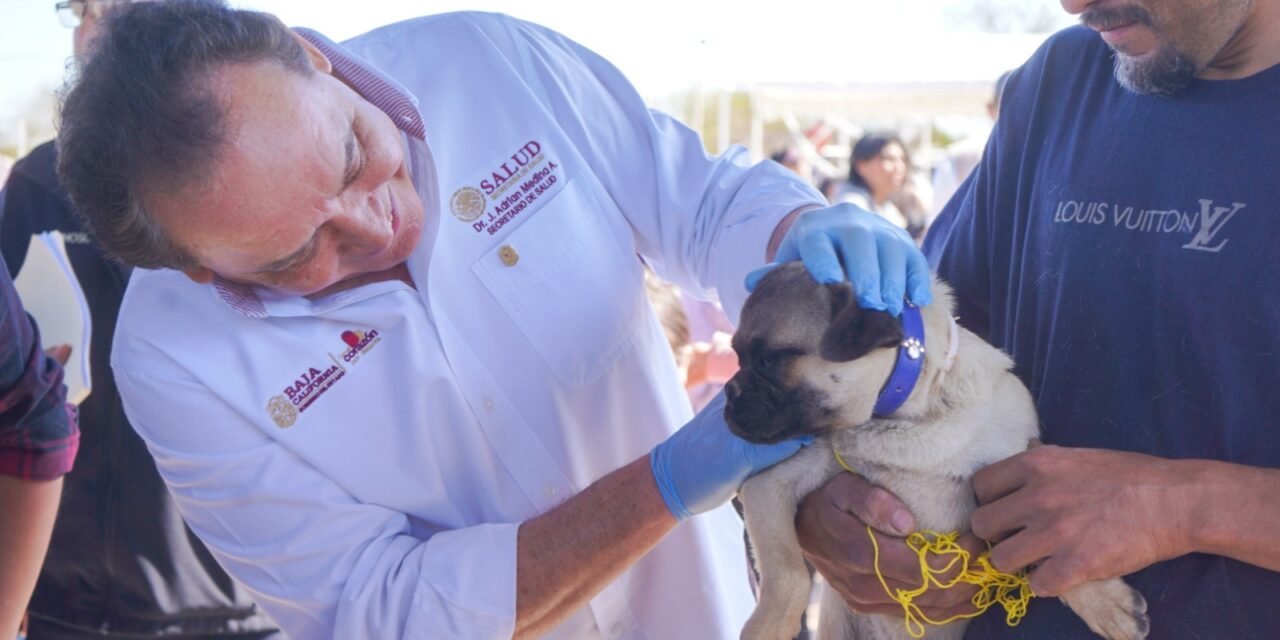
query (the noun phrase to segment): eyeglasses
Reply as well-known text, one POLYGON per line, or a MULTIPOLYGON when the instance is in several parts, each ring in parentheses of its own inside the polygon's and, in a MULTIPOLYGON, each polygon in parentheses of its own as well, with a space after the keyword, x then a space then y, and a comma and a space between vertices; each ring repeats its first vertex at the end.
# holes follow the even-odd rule
POLYGON ((95 19, 100 19, 111 7, 128 3, 132 0, 70 0, 55 3, 55 7, 61 25, 67 28, 74 28, 80 26, 86 14, 95 19))

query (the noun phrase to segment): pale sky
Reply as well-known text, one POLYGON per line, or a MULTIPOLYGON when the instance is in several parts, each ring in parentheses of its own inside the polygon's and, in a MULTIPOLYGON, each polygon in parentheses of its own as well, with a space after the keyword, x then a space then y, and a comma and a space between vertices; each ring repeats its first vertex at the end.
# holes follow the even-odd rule
MULTIPOLYGON (((949 80, 988 81, 1026 59, 1045 35, 983 35, 954 21, 956 7, 972 0, 787 0, 772 2, 713 0, 649 0, 641 3, 612 0, 231 0, 232 5, 274 12, 287 24, 315 28, 338 41, 394 21, 428 13, 462 10, 497 11, 550 26, 602 54, 626 73, 643 95, 655 98, 696 86, 735 87, 770 81, 824 82, 828 83, 949 80)), ((9 137, 15 115, 28 104, 60 84, 71 49, 71 30, 60 27, 51 0, 0 0, 0 139, 9 137)), ((1060 13, 1055 0, 1021 0, 1029 4, 1048 4, 1060 13)), ((1058 27, 1071 23, 1064 13, 1058 27)))

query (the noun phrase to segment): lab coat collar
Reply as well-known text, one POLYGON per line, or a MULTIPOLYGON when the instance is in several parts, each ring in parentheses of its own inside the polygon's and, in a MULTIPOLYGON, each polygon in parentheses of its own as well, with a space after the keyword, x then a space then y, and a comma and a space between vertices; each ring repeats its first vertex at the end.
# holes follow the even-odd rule
POLYGON ((418 140, 426 141, 425 126, 418 108, 419 100, 402 85, 359 57, 315 31, 304 28, 294 28, 296 33, 318 48, 329 60, 333 67, 334 76, 350 86, 365 99, 385 112, 399 128, 418 140))

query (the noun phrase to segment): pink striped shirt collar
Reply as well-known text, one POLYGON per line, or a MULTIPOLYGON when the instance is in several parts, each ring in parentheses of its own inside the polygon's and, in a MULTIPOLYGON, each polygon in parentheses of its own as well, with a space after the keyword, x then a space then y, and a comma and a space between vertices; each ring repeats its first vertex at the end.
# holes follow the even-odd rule
POLYGON ((297 33, 315 46, 328 58, 334 69, 334 75, 352 87, 365 99, 385 112, 403 132, 425 142, 425 127, 415 101, 403 88, 376 69, 348 52, 319 33, 308 29, 295 29, 297 33))
MULTIPOLYGON (((400 130, 409 136, 425 141, 425 126, 413 97, 393 81, 383 75, 375 68, 346 51, 340 46, 317 32, 307 29, 294 29, 297 33, 320 50, 331 62, 335 76, 350 86, 362 97, 387 114, 400 130)), ((217 297, 238 312, 248 317, 265 318, 268 314, 264 303, 252 286, 233 282, 216 276, 212 284, 217 297)))

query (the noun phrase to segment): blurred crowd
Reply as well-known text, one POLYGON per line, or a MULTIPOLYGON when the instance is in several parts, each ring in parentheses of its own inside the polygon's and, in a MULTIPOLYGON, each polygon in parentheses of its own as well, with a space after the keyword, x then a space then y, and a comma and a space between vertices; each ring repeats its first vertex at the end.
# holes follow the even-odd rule
MULTIPOLYGON (((815 126, 794 142, 781 146, 770 153, 769 160, 791 170, 820 191, 830 204, 848 203, 886 218, 906 230, 917 243, 921 243, 930 224, 979 161, 985 140, 962 140, 942 150, 928 149, 932 162, 916 162, 914 150, 924 151, 928 141, 909 142, 900 132, 888 129, 869 128, 853 141, 848 157, 838 164, 827 162, 827 148, 833 139, 825 127, 815 126), (833 166, 835 171, 817 168, 821 165, 833 166)), ((651 300, 666 333, 695 412, 701 409, 737 371, 737 360, 731 346, 732 325, 716 303, 695 298, 690 294, 647 273, 647 285, 651 300)), ((996 78, 986 109, 993 123, 999 111, 1000 96, 1010 71, 996 78)))

